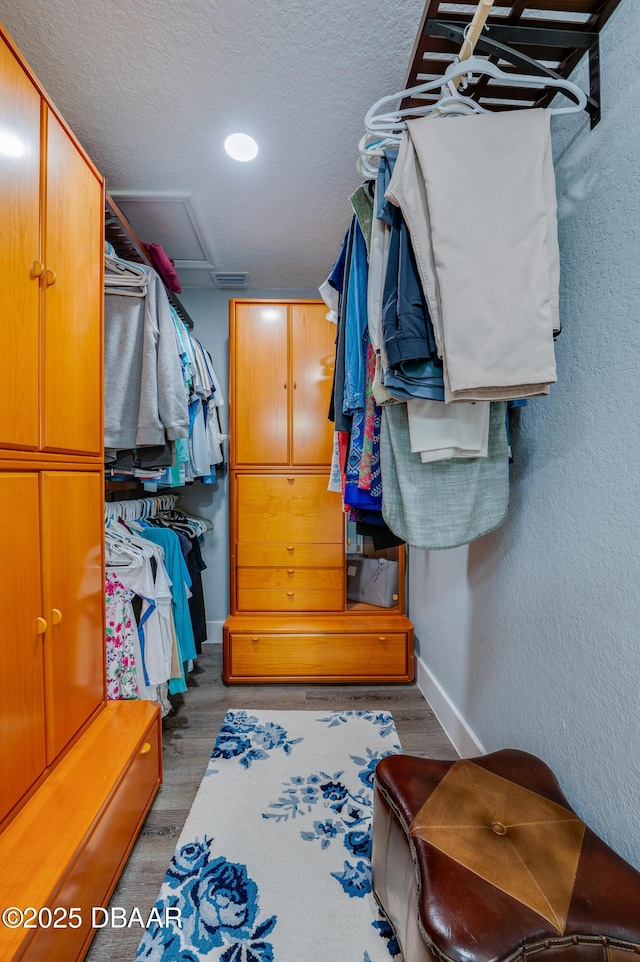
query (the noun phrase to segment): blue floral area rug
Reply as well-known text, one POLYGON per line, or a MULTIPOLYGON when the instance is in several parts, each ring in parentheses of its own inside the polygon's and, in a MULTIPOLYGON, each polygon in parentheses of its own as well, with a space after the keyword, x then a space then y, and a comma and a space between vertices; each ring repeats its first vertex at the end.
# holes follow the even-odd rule
POLYGON ((384 712, 228 711, 207 768, 155 905, 162 923, 147 929, 135 958, 147 962, 326 962, 402 962, 398 945, 371 892, 371 831, 374 769, 381 757, 401 751, 392 715, 384 712))

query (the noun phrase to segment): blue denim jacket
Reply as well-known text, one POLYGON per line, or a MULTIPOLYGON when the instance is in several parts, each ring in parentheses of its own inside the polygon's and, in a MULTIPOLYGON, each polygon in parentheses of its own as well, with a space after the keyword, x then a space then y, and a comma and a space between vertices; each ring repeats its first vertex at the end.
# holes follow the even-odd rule
POLYGON ((349 267, 349 278, 344 316, 345 353, 343 411, 347 413, 364 408, 365 398, 365 376, 366 372, 364 346, 364 337, 368 322, 367 304, 368 266, 366 244, 359 222, 356 218, 353 227, 353 242, 349 267))

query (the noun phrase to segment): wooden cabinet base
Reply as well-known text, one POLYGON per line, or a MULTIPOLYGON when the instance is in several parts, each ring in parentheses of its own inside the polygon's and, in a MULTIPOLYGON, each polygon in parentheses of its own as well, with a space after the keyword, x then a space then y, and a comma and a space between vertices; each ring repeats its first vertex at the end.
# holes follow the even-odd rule
POLYGON ((84 956, 96 930, 92 926, 92 908, 106 905, 161 781, 161 720, 157 704, 144 701, 110 702, 0 836, 0 864, 5 867, 0 882, 0 906, 14 906, 23 912, 23 925, 14 929, 0 926, 0 958, 5 962, 79 962, 84 956), (44 910, 40 920, 31 918, 32 910, 44 910))
POLYGON ((411 682, 414 676, 413 627, 408 618, 400 614, 372 615, 350 613, 346 615, 260 616, 259 622, 255 617, 237 615, 228 617, 223 630, 224 659, 223 676, 225 683, 374 683, 411 682))

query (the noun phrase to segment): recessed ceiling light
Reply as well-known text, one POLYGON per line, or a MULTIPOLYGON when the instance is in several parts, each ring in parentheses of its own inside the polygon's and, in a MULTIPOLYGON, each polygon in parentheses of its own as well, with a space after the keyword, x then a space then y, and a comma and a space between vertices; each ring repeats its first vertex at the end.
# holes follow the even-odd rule
POLYGON ((229 156, 238 161, 246 162, 255 158, 258 152, 258 146, 255 140, 247 134, 240 133, 236 133, 227 137, 224 143, 225 149, 229 156))

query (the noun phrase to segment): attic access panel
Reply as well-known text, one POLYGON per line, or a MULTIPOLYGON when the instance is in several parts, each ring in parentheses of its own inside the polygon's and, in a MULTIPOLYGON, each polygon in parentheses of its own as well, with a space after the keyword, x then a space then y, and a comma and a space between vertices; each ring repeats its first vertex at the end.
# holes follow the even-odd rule
MULTIPOLYGON (((584 54, 589 55, 590 93, 587 107, 593 128, 600 118, 599 32, 622 0, 496 0, 475 48, 475 53, 489 58, 505 72, 517 74, 530 73, 568 78, 584 54)), ((452 0, 427 0, 405 82, 407 88, 438 78, 459 54, 463 43, 463 30, 471 22, 477 4, 452 0)), ((465 93, 490 110, 500 110, 549 106, 555 95, 554 91, 512 86, 485 76, 471 82, 465 93)), ((401 103, 404 108, 426 101, 413 101, 408 98, 401 103)), ((437 100, 440 92, 434 91, 433 100, 437 100)))

